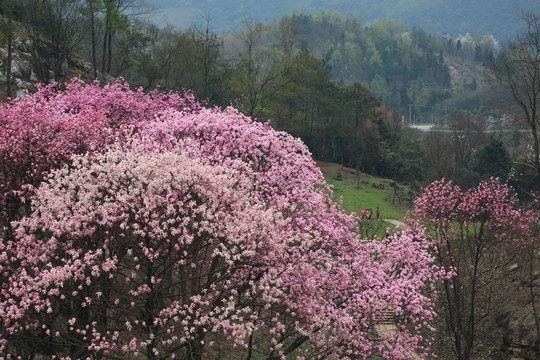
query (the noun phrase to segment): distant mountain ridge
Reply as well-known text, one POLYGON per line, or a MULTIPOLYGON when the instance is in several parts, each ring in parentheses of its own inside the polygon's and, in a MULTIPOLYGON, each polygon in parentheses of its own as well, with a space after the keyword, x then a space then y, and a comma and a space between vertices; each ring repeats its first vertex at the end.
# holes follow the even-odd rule
POLYGON ((313 14, 321 10, 325 11, 332 10, 358 17, 362 23, 369 24, 384 20, 391 20, 405 24, 411 27, 420 27, 429 33, 457 35, 479 31, 492 34, 498 39, 503 41, 513 38, 522 25, 519 18, 522 11, 540 12, 540 1, 536 0, 403 0, 312 0, 308 1, 286 0, 261 1, 257 0, 201 0, 197 1, 181 0, 154 0, 150 3, 159 10, 153 15, 152 20, 161 26, 167 23, 183 29, 202 22, 202 16, 210 14, 215 33, 230 33, 242 28, 242 20, 246 18, 256 22, 266 22, 299 12, 313 14))

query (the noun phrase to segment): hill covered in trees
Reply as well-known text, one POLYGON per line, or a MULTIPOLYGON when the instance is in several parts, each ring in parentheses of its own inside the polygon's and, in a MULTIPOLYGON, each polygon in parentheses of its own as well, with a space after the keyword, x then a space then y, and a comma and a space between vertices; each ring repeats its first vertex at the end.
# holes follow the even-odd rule
MULTIPOLYGON (((163 29, 140 21, 131 14, 138 8, 102 8, 91 2, 58 1, 53 4, 26 0, 23 2, 4 2, 3 34, 15 38, 6 48, 24 47, 28 65, 25 80, 15 70, 6 85, 32 79, 42 82, 67 79, 74 74, 71 55, 77 54, 86 59, 89 69, 83 77, 88 80, 96 76, 123 77, 132 85, 145 90, 176 91, 189 88, 195 97, 207 104, 224 108, 232 104, 246 114, 302 139, 316 158, 336 162, 368 173, 401 181, 429 181, 439 177, 460 174, 467 168, 468 179, 479 177, 473 169, 475 158, 469 157, 460 164, 439 164, 428 158, 432 147, 423 140, 409 137, 402 127, 412 119, 423 120, 444 117, 447 121, 456 110, 483 111, 487 91, 482 79, 483 65, 493 56, 497 43, 491 36, 438 37, 417 28, 389 21, 366 26, 353 16, 343 16, 334 11, 320 12, 314 15, 297 14, 264 24, 246 22, 238 32, 222 36, 214 32, 211 17, 186 31, 171 26, 163 29), (88 21, 89 11, 95 16, 95 22, 88 21)), ((490 141, 484 136, 475 146, 479 149, 490 141)), ((9 54, 7 50, 1 54, 7 71, 9 54)), ((439 149, 463 148, 446 144, 439 149)))
POLYGON ((534 0, 519 0, 510 2, 505 0, 477 0, 473 1, 461 0, 452 1, 438 0, 431 1, 409 0, 382 0, 378 1, 362 0, 336 0, 331 2, 319 0, 311 1, 292 1, 278 0, 269 2, 232 0, 225 2, 208 0, 198 1, 157 0, 152 3, 160 10, 152 17, 158 21, 166 21, 175 26, 185 29, 196 23, 199 16, 210 11, 214 18, 216 31, 220 33, 234 32, 242 28, 242 19, 249 18, 255 21, 267 22, 298 11, 308 14, 314 14, 318 11, 334 10, 344 14, 351 14, 361 19, 363 23, 373 24, 378 21, 390 20, 425 29, 429 33, 458 35, 480 31, 493 34, 498 40, 506 40, 513 37, 518 29, 519 24, 516 20, 519 16, 522 10, 540 10, 540 4, 534 0))
POLYGON ((500 46, 498 42, 492 35, 479 33, 462 36, 436 36, 428 33, 421 28, 413 28, 392 21, 378 22, 370 26, 363 26, 354 16, 342 16, 336 12, 331 11, 308 15, 292 15, 298 30, 297 36, 302 46, 310 49, 316 57, 323 59, 332 70, 333 79, 342 79, 347 83, 359 82, 366 86, 400 117, 404 115, 412 121, 419 122, 440 122, 457 109, 479 112, 489 97, 485 95, 486 86, 484 66, 493 59, 500 46))

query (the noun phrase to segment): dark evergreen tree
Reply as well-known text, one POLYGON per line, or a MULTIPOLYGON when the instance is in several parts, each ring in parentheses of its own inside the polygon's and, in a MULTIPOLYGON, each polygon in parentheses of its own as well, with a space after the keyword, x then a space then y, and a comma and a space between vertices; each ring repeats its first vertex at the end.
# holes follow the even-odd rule
POLYGON ((511 159, 508 151, 503 142, 492 137, 490 142, 482 148, 475 154, 476 162, 474 169, 480 176, 480 178, 486 180, 492 177, 500 178, 502 182, 507 180, 511 169, 511 159))

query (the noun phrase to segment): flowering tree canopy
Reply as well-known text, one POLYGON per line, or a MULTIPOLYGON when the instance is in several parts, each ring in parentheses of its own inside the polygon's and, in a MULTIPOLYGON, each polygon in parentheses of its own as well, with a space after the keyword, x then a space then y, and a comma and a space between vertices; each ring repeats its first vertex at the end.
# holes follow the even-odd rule
POLYGON ((3 201, 15 210, 1 213, 6 224, 0 245, 0 355, 8 357, 30 358, 37 354, 64 359, 215 358, 369 358, 404 359, 427 356, 429 341, 421 335, 434 317, 432 291, 438 272, 429 253, 423 229, 413 226, 382 241, 360 239, 357 234, 357 219, 332 202, 330 190, 304 144, 286 134, 274 131, 268 124, 255 123, 235 110, 204 109, 188 96, 134 93, 122 82, 102 88, 74 81, 63 90, 42 87, 37 95, 11 103, 2 110, 2 130, 23 133, 27 127, 40 129, 27 138, 7 144, 2 155, 6 159, 2 180, 3 201), (23 150, 29 144, 48 156, 29 162, 23 150), (393 332, 380 332, 379 323, 389 314, 394 315, 393 332), (30 171, 19 172, 14 164, 24 162, 30 171), (35 121, 23 122, 25 108, 35 121), (57 132, 47 130, 56 124, 62 124, 57 132))
MULTIPOLYGON (((444 279, 443 313, 449 331, 453 339, 452 349, 458 359, 470 359, 475 351, 475 346, 479 341, 477 334, 481 332, 494 336, 493 324, 488 321, 493 319, 496 306, 505 302, 501 300, 501 295, 507 294, 505 283, 505 269, 516 260, 513 256, 529 246, 530 239, 529 222, 532 214, 517 209, 517 200, 511 193, 510 188, 494 179, 481 182, 477 187, 464 191, 445 179, 435 182, 424 189, 423 195, 416 200, 414 211, 410 215, 410 220, 426 227, 433 241, 432 249, 439 265, 449 273, 454 275, 444 279)), ((493 339, 486 335, 485 342, 493 343, 493 339)))
POLYGON ((4 209, 0 217, 6 227, 10 228, 10 221, 18 219, 21 214, 21 207, 28 197, 27 187, 39 184, 49 171, 69 161, 71 155, 88 151, 101 150, 120 137, 129 137, 141 123, 168 109, 174 109, 179 112, 196 112, 201 108, 191 95, 165 94, 156 91, 146 94, 129 90, 129 86, 121 81, 101 88, 97 82, 89 86, 76 79, 65 85, 65 90, 61 92, 59 83, 40 87, 34 95, 16 99, 0 107, 0 208, 4 209))

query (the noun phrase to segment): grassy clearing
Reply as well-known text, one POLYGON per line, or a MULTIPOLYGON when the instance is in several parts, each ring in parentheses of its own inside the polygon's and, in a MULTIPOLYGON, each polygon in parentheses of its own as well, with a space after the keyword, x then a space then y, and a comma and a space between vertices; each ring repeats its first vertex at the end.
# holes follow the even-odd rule
POLYGON ((375 210, 378 205, 380 207, 380 219, 394 219, 402 221, 406 213, 411 207, 411 203, 412 195, 406 187, 397 184, 391 180, 379 178, 361 173, 359 178, 355 171, 337 164, 321 162, 316 162, 323 172, 326 182, 334 186, 334 200, 338 201, 341 196, 343 199, 343 206, 347 212, 354 212, 359 215, 362 209, 373 208, 373 218, 375 218, 375 210))

